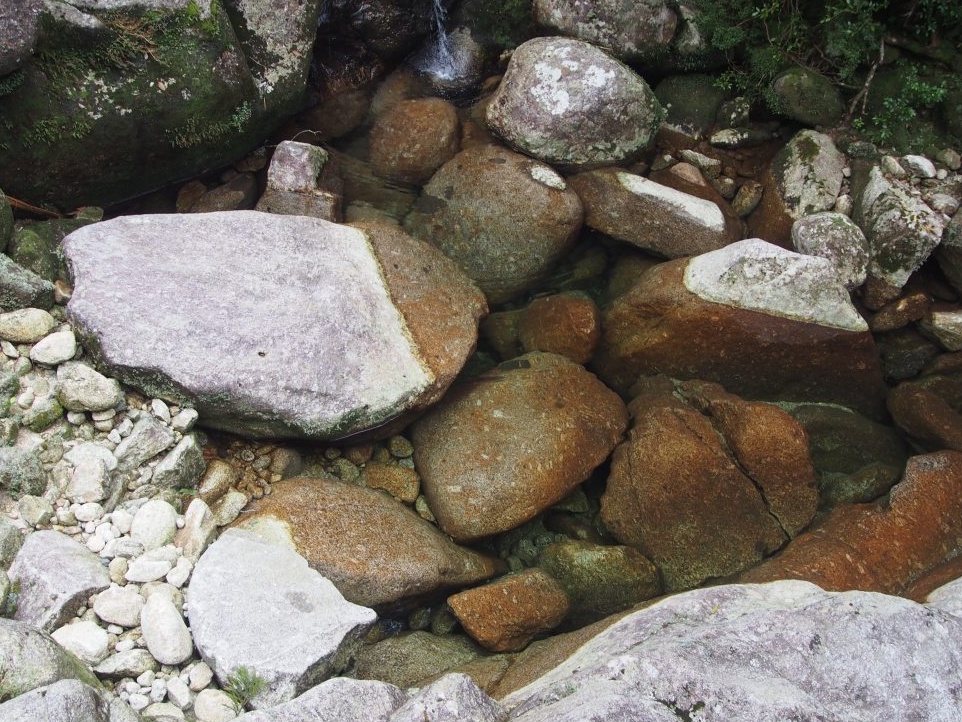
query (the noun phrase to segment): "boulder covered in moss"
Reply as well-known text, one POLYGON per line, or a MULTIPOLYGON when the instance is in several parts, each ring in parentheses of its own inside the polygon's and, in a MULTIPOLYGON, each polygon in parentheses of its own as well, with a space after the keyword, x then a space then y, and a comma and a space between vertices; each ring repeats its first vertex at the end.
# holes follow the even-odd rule
POLYGON ((146 192, 171 181, 228 162, 254 148, 273 127, 302 105, 320 0, 273 4, 269 18, 238 0, 165 0, 151 3, 123 0, 94 9, 52 4, 40 12, 33 58, 12 76, 0 80, 0 186, 14 196, 35 204, 47 203, 67 209, 82 205, 103 205, 146 192))

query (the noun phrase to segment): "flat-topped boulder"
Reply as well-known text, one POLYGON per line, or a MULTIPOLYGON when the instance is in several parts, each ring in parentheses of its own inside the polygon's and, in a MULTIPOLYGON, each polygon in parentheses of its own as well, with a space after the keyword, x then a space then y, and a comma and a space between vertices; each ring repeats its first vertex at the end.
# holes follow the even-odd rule
POLYGON ((99 369, 149 395, 194 407, 206 426, 253 437, 333 439, 373 429, 433 403, 443 393, 475 346, 478 319, 486 310, 484 298, 455 264, 436 250, 389 225, 356 228, 313 218, 244 211, 201 214, 130 216, 88 226, 69 235, 62 246, 76 286, 67 313, 99 369))

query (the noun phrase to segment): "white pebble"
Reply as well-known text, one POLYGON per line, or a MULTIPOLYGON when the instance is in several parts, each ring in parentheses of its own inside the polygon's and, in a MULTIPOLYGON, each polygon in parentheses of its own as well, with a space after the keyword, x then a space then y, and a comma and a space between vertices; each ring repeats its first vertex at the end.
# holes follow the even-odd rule
POLYGON ((141 687, 139 684, 131 680, 124 683, 123 687, 123 691, 126 691, 128 695, 140 693, 141 687))
POLYGON ((111 443, 117 444, 121 443, 122 439, 121 434, 115 426, 108 434, 107 438, 111 443))
POLYGON ((68 411, 66 417, 69 424, 76 426, 83 424, 86 420, 86 414, 81 411, 68 411))
POLYGON ((192 698, 192 694, 186 682, 179 677, 173 676, 167 682, 167 696, 170 702, 182 709, 186 709, 191 704, 192 698))
POLYGON ((187 558, 181 556, 177 561, 174 567, 166 576, 166 581, 173 586, 180 589, 188 580, 192 571, 193 566, 187 558))
POLYGON ((134 640, 127 638, 118 641, 115 647, 116 652, 120 652, 132 650, 136 646, 134 640))
POLYGON ((141 687, 149 688, 155 679, 157 674, 151 670, 147 670, 138 676, 136 680, 141 687))
POLYGON ((51 635, 61 646, 73 653, 86 663, 92 665, 97 665, 107 657, 109 652, 108 635, 99 625, 91 621, 81 621, 73 624, 69 624, 54 631, 51 635))
POLYGON ((98 554, 103 550, 106 545, 106 540, 95 534, 87 538, 86 546, 92 553, 98 554))
POLYGON ((198 722, 228 722, 238 717, 235 709, 233 700, 225 693, 220 690, 210 689, 204 689, 197 696, 194 702, 194 712, 198 722))
POLYGON ((146 695, 139 693, 133 693, 129 695, 127 702, 134 711, 139 712, 146 708, 150 704, 150 700, 146 695))
POLYGON ((151 686, 149 695, 152 701, 157 702, 163 701, 167 695, 167 687, 168 689, 167 681, 162 679, 155 679, 151 686))
POLYGON ((171 413, 166 403, 160 399, 151 399, 151 413, 165 423, 169 423, 171 420, 171 413))
POLYGON ((201 661, 191 667, 188 676, 188 684, 190 689, 195 692, 199 692, 209 686, 213 678, 213 672, 206 662, 201 661))

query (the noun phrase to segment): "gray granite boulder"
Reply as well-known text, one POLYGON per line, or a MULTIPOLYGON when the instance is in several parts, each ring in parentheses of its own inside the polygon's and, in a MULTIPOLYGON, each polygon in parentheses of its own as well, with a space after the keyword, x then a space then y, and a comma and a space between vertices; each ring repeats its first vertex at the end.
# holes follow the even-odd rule
POLYGON ((534 18, 538 24, 558 34, 573 37, 608 49, 615 56, 627 62, 653 61, 668 50, 675 35, 679 20, 676 10, 664 0, 604 0, 600 2, 586 3, 575 0, 536 0, 533 4, 534 18))
POLYGON ((448 257, 388 225, 359 229, 312 218, 245 211, 186 215, 129 216, 81 228, 63 242, 76 287, 67 309, 76 330, 100 369, 150 395, 195 408, 208 427, 255 437, 333 439, 380 427, 407 413, 415 413, 440 397, 475 346, 478 318, 487 310, 482 296, 448 257))
POLYGON ((677 595, 628 616, 607 628, 547 674, 502 700, 511 720, 564 722, 631 719, 635 722, 675 722, 679 719, 751 722, 779 719, 835 720, 874 722, 879 719, 905 721, 950 722, 958 719, 962 693, 956 682, 962 670, 956 639, 962 632, 962 618, 897 597, 861 592, 828 593, 806 582, 784 581, 763 585, 719 586, 677 595))
POLYGON ((846 159, 828 135, 811 130, 803 130, 796 134, 774 157, 762 176, 764 192, 760 203, 749 219, 750 231, 757 237, 789 248, 792 223, 807 215, 832 210, 841 188, 846 159))
POLYGON ((67 679, 32 690, 0 705, 0 718, 5 722, 33 722, 41 720, 45 722, 110 722, 110 706, 97 690, 75 679, 67 679))
POLYGON ((0 252, 0 312, 6 312, 27 307, 51 308, 54 303, 54 285, 31 271, 22 267, 7 256, 0 252))
POLYGON ((392 685, 382 682, 339 677, 328 680, 310 689, 294 699, 266 709, 251 711, 236 718, 236 722, 322 722, 343 722, 347 720, 358 722, 388 722, 396 710, 409 699, 403 691, 392 685))
POLYGON ((309 567, 306 560, 289 547, 271 543, 246 530, 234 529, 226 531, 202 556, 195 567, 188 590, 190 625, 196 647, 223 685, 242 667, 266 680, 266 687, 251 700, 256 709, 289 701, 343 667, 352 649, 376 620, 375 612, 346 601, 331 582, 309 567))
POLYGON ((870 258, 868 268, 869 277, 885 288, 879 290, 878 304, 895 299, 912 273, 918 270, 940 242, 944 225, 941 214, 934 212, 921 198, 918 192, 907 183, 884 173, 880 166, 873 165, 867 168, 858 166, 852 185, 857 189, 853 218, 863 230, 868 241, 870 258))
POLYGON ((4 3, 0 10, 0 77, 7 76, 22 67, 31 57, 37 40, 39 16, 43 3, 39 0, 22 0, 14 3, 4 3))
POLYGON ((485 110, 488 126, 511 146, 538 159, 572 169, 586 169, 620 162, 636 156, 649 147, 664 116, 664 110, 645 81, 632 70, 593 45, 577 40, 555 37, 542 37, 528 41, 515 49, 501 83, 485 110))
POLYGON ((15 619, 29 623, 48 632, 65 623, 85 604, 91 595, 107 588, 111 582, 107 570, 98 557, 81 544, 60 532, 51 530, 41 530, 28 535, 8 571, 11 582, 19 585, 15 619))
POLYGON ((97 688, 101 687, 96 677, 79 658, 66 650, 47 635, 28 623, 0 618, 0 699, 11 699, 37 688, 52 684, 60 680, 73 679, 97 688))
POLYGON ((840 279, 847 289, 853 290, 865 282, 869 257, 868 246, 864 233, 848 216, 834 212, 822 212, 808 215, 797 220, 792 226, 791 233, 793 246, 796 251, 803 254, 823 257, 831 261, 836 268, 840 279))

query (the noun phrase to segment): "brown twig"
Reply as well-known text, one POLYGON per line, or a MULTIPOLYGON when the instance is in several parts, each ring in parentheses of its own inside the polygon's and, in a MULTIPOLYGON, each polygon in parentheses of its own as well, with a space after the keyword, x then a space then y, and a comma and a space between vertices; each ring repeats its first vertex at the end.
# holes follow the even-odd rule
POLYGON ((7 200, 11 207, 34 214, 41 215, 45 217, 58 219, 63 218, 62 214, 24 202, 11 196, 7 196, 7 200))

